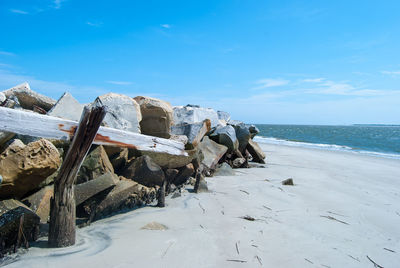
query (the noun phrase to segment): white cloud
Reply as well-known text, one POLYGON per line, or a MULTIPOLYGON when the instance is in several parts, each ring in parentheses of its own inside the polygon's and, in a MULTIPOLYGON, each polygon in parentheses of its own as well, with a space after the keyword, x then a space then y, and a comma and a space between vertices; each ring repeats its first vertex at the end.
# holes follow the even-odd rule
POLYGON ((170 29, 172 26, 173 25, 167 24, 161 24, 160 26, 163 28, 170 29))
POLYGON ((100 22, 91 22, 89 21, 85 23, 88 25, 94 27, 99 27, 104 23, 100 22))
POLYGON ((319 83, 325 80, 325 78, 314 78, 312 79, 303 79, 302 82, 311 83, 319 83))
POLYGON ((382 74, 395 75, 400 75, 400 71, 381 71, 382 74))
POLYGON ((0 55, 9 56, 15 56, 15 54, 11 52, 4 51, 0 51, 0 55))
POLYGON ((10 9, 10 12, 18 14, 22 14, 25 15, 30 13, 28 12, 23 10, 15 9, 10 9))
POLYGON ((252 89, 262 89, 272 87, 276 87, 285 85, 289 84, 289 82, 288 80, 280 79, 271 79, 267 78, 265 79, 261 79, 255 82, 260 86, 258 86, 252 89))
POLYGON ((131 85, 132 83, 133 82, 125 81, 106 81, 107 83, 117 85, 131 85))
POLYGON ((67 0, 54 0, 53 2, 55 10, 56 9, 60 9, 61 7, 61 3, 67 0))

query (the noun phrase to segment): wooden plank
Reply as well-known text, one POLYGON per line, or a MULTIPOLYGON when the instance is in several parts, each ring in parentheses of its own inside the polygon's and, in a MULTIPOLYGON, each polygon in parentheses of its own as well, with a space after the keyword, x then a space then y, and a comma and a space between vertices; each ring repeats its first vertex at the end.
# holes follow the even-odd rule
POLYGON ((50 204, 50 218, 48 244, 52 247, 64 247, 74 245, 76 236, 75 231, 76 210, 73 185, 80 167, 91 146, 102 121, 106 113, 104 106, 99 105, 91 108, 85 107, 78 127, 56 179, 54 183, 54 194, 50 204))
MULTIPOLYGON (((27 135, 51 139, 66 140, 71 140, 79 123, 78 122, 36 113, 0 107, 0 130, 11 132, 23 135, 27 135)), ((131 148, 144 151, 148 151, 166 153, 174 155, 188 155, 184 150, 184 144, 177 141, 161 138, 105 127, 100 127, 93 143, 101 145, 106 145, 131 148)))

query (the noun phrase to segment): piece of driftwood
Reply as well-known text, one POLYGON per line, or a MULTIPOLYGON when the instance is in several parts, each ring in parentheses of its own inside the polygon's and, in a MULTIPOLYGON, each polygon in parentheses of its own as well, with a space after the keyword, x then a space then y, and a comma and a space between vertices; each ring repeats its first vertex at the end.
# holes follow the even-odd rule
POLYGON ((76 210, 73 185, 80 167, 91 146, 102 121, 106 113, 105 107, 98 105, 91 108, 85 107, 82 114, 79 125, 74 136, 66 156, 64 160, 54 184, 54 195, 50 203, 50 219, 48 243, 50 247, 63 247, 70 246, 75 244, 75 230, 76 210))
MULTIPOLYGON (((0 130, 19 134, 52 139, 63 140, 71 140, 78 125, 78 122, 36 113, 0 107, 0 130)), ((104 127, 100 127, 93 143, 101 145, 105 145, 132 148, 138 150, 165 153, 173 155, 177 155, 188 156, 184 149, 184 144, 177 141, 150 136, 112 128, 104 127)))
POLYGON ((165 207, 165 202, 166 188, 167 182, 168 181, 164 180, 161 186, 159 191, 158 202, 157 206, 160 207, 165 207))

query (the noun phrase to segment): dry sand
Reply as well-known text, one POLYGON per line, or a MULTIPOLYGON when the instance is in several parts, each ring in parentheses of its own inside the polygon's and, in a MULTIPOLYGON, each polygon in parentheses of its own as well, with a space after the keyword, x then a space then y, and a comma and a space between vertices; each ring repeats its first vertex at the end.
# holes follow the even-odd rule
POLYGON ((400 267, 400 160, 381 158, 353 153, 271 145, 261 145, 267 155, 267 168, 239 169, 236 176, 218 176, 208 179, 210 193, 195 194, 185 191, 180 198, 167 198, 167 208, 147 207, 102 220, 78 231, 77 245, 63 249, 48 249, 39 247, 46 244, 40 242, 7 267, 229 267, 375 267, 367 257, 384 267, 400 267), (157 222, 167 226, 168 230, 149 230, 140 228, 151 222, 157 222), (283 186, 280 181, 293 177, 295 186, 283 186), (240 218, 247 215, 253 217, 256 221, 250 221, 240 218))

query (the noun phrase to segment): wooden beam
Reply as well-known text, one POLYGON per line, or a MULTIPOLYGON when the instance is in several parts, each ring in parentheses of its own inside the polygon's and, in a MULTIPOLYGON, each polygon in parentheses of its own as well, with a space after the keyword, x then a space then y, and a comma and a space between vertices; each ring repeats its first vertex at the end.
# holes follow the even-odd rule
POLYGON ((54 195, 50 202, 50 218, 48 244, 52 247, 63 247, 70 246, 75 244, 75 229, 76 211, 74 193, 74 182, 80 167, 91 146, 102 121, 106 113, 104 106, 95 106, 91 108, 85 107, 82 114, 80 122, 66 156, 64 160, 54 184, 54 195))
MULTIPOLYGON (((19 110, 2 107, 0 107, 0 131, 6 131, 19 134, 52 139, 65 140, 72 140, 78 124, 77 122, 60 118, 19 110)), ((177 141, 161 138, 105 127, 100 127, 93 143, 101 145, 105 145, 132 148, 143 151, 159 152, 174 155, 188 155, 184 150, 184 144, 177 141)))

